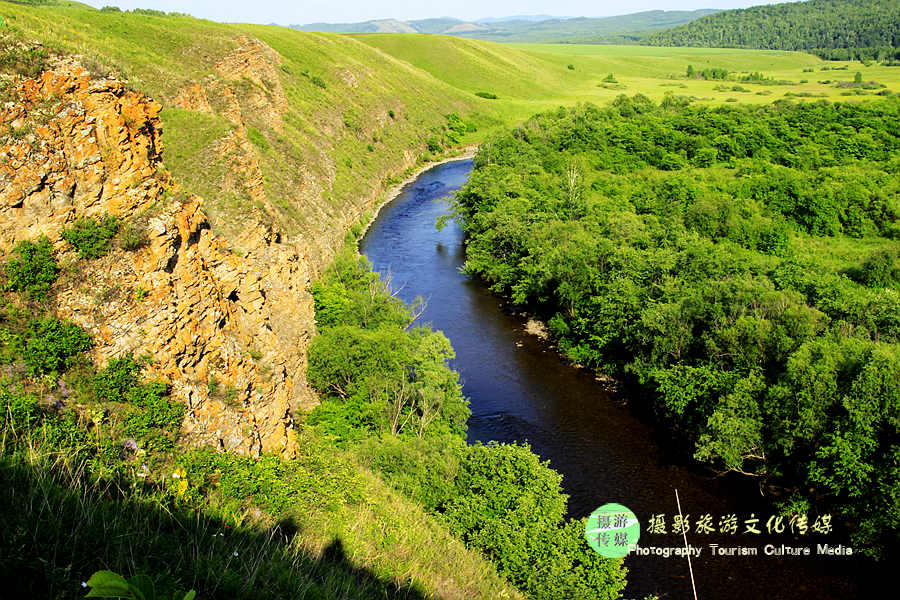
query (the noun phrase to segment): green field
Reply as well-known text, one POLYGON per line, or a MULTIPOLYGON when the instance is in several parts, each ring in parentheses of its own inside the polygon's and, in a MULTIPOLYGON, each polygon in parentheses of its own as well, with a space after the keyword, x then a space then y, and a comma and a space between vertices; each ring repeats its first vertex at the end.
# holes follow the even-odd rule
POLYGON ((620 95, 641 93, 657 101, 670 92, 693 97, 699 102, 717 104, 734 100, 744 103, 765 103, 784 98, 845 100, 847 90, 836 87, 836 82, 852 82, 856 72, 861 72, 864 81, 883 83, 890 91, 900 91, 900 68, 875 65, 866 67, 862 63, 825 61, 807 53, 759 50, 625 46, 587 44, 497 44, 410 34, 360 34, 355 37, 421 69, 461 90, 472 92, 487 91, 500 96, 494 103, 503 106, 500 117, 507 122, 519 120, 534 112, 557 105, 581 102, 605 103, 620 95), (699 70, 706 68, 724 68, 732 73, 731 79, 755 72, 784 84, 776 85, 686 78, 688 64, 699 70), (715 87, 740 85, 750 91, 719 90, 715 87), (611 73, 617 83, 612 84, 602 81, 611 73))

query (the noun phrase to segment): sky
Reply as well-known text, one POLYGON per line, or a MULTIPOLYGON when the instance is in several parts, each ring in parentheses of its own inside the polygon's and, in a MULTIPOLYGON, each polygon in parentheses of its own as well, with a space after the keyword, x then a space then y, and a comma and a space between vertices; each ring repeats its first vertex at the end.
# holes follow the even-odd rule
POLYGON ((776 3, 781 0, 632 0, 628 3, 599 0, 455 0, 448 2, 433 3, 421 0, 300 0, 296 1, 272 0, 81 0, 93 6, 116 5, 123 9, 150 8, 172 12, 184 12, 197 17, 226 22, 273 23, 284 25, 320 22, 356 22, 382 18, 393 18, 404 20, 449 16, 465 20, 516 15, 543 14, 566 16, 603 17, 652 10, 689 10, 701 8, 742 8, 755 5, 776 3))

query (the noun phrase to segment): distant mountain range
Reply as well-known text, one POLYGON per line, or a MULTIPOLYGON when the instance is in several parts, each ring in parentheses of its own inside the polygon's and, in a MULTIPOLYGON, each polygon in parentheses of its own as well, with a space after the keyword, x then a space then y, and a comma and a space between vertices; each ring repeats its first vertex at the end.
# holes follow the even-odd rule
POLYGON ((619 16, 600 18, 570 17, 556 17, 545 15, 525 15, 467 21, 448 17, 406 21, 391 19, 372 20, 358 23, 317 23, 289 26, 294 29, 309 31, 344 33, 412 33, 443 34, 499 42, 630 42, 637 41, 650 32, 689 23, 699 18, 718 12, 714 9, 701 9, 692 11, 648 11, 619 16))

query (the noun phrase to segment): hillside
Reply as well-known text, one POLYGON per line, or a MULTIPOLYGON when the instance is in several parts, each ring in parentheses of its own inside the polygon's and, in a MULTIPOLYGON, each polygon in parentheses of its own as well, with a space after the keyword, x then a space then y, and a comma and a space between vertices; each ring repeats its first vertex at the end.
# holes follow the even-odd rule
POLYGON ((417 33, 442 34, 498 42, 539 42, 543 43, 566 42, 590 42, 594 43, 633 42, 651 31, 677 26, 716 12, 713 8, 691 11, 668 11, 656 10, 618 16, 598 18, 516 17, 475 21, 464 21, 450 18, 401 21, 390 19, 375 20, 356 23, 315 23, 303 25, 291 25, 292 28, 305 31, 355 33, 417 33))
POLYGON ((855 58, 878 59, 892 59, 900 57, 900 0, 808 0, 810 1, 758 6, 745 9, 724 11, 672 29, 650 35, 642 41, 651 45, 774 49, 811 51, 824 57, 842 60, 855 58))

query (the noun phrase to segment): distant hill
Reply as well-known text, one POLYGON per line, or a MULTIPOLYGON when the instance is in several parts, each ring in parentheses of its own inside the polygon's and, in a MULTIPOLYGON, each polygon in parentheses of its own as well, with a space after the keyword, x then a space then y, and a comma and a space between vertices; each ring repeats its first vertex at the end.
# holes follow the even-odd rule
POLYGON ((900 57, 900 0, 811 0, 804 2, 758 6, 745 9, 723 11, 675 28, 650 35, 643 42, 651 45, 672 46, 729 47, 810 51, 825 58, 844 60, 856 58, 867 59, 895 59, 900 57))
POLYGON ((586 42, 591 43, 634 42, 646 36, 648 32, 684 24, 716 12, 713 8, 691 11, 648 11, 626 15, 602 18, 576 18, 533 15, 484 19, 479 21, 466 21, 450 18, 403 21, 392 19, 375 20, 357 23, 315 23, 304 25, 291 25, 292 29, 323 32, 368 33, 418 33, 443 34, 499 42, 586 42))
POLYGON ((538 15, 516 15, 500 17, 494 17, 484 18, 476 20, 477 23, 483 23, 485 24, 512 21, 540 21, 557 19, 570 18, 572 17, 562 17, 543 14, 538 15))

